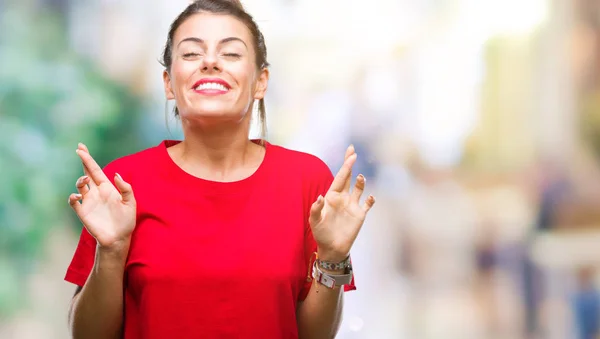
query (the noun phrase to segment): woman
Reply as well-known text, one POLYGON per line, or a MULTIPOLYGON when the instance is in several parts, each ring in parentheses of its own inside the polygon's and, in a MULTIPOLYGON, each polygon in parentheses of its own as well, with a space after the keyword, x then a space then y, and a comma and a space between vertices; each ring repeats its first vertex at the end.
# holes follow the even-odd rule
POLYGON ((344 164, 335 179, 325 164, 316 157, 273 145, 264 140, 248 140, 252 108, 257 101, 264 125, 264 97, 269 76, 264 39, 253 20, 237 1, 201 0, 190 4, 172 24, 163 56, 164 70, 163 77, 166 97, 175 101, 184 134, 184 141, 165 141, 155 147, 115 160, 102 170, 93 159, 85 146, 80 143, 77 152, 83 163, 85 175, 77 180, 78 193, 69 196, 69 202, 85 227, 65 279, 79 286, 72 302, 70 324, 74 338, 332 338, 337 331, 342 307, 341 285, 347 290, 355 289, 348 253, 375 198, 369 196, 363 204, 359 202, 366 180, 359 174, 354 188, 350 191, 351 169, 356 159, 353 147, 348 148, 344 164))

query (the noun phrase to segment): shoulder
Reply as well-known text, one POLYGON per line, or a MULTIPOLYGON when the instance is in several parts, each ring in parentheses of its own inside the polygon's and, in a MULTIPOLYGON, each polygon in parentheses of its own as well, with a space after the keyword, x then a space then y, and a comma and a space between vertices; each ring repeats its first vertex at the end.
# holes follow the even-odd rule
POLYGON ((160 151, 164 143, 163 141, 161 144, 141 150, 141 151, 118 158, 108 163, 103 169, 109 178, 117 172, 122 175, 135 172, 142 168, 146 168, 157 163, 161 155, 160 151))
POLYGON ((332 174, 328 165, 320 158, 312 154, 287 148, 282 146, 270 144, 273 156, 278 163, 279 167, 283 167, 295 174, 301 174, 305 177, 309 178, 330 177, 332 174))
POLYGON ((330 186, 333 179, 333 175, 331 170, 325 162, 317 156, 303 152, 286 148, 282 146, 270 144, 273 157, 276 164, 278 173, 282 173, 290 180, 295 180, 300 179, 303 190, 310 195, 320 194, 330 186))

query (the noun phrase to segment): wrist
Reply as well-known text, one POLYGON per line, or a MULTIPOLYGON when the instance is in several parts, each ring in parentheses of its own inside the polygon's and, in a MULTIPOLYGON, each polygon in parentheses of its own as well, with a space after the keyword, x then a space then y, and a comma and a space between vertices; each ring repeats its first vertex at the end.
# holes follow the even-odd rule
POLYGON ((112 263, 125 265, 124 264, 128 256, 130 244, 130 239, 126 239, 121 241, 116 242, 109 246, 103 246, 97 243, 96 250, 96 260, 105 263, 112 263))
POLYGON ((317 256, 318 260, 323 261, 334 263, 339 263, 344 261, 349 257, 349 253, 341 253, 337 252, 318 249, 317 250, 317 256))
POLYGON ((127 253, 130 245, 131 240, 131 236, 128 236, 121 239, 110 242, 110 244, 103 244, 98 241, 97 244, 97 249, 104 253, 116 255, 121 254, 124 252, 127 253))
POLYGON ((336 275, 342 275, 348 273, 349 269, 351 269, 351 262, 350 257, 351 256, 347 255, 340 260, 341 256, 336 254, 337 255, 325 255, 317 253, 317 257, 315 263, 324 273, 336 275))
POLYGON ((325 269, 321 267, 319 262, 316 260, 312 266, 312 277, 318 285, 320 284, 332 289, 338 288, 344 285, 348 285, 352 283, 353 275, 352 269, 351 265, 343 269, 325 269))

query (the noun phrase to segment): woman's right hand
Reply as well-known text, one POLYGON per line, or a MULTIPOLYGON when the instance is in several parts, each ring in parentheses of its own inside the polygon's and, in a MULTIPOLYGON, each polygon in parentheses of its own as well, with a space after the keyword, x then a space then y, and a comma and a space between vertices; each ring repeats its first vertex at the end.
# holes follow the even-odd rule
POLYGON ((76 183, 78 194, 73 193, 68 198, 69 203, 87 230, 97 241, 101 248, 112 250, 119 250, 129 247, 130 238, 136 223, 136 204, 131 185, 124 180, 117 172, 114 179, 115 187, 111 182, 97 163, 91 156, 86 146, 80 143, 76 152, 81 159, 85 175, 79 178, 76 183))

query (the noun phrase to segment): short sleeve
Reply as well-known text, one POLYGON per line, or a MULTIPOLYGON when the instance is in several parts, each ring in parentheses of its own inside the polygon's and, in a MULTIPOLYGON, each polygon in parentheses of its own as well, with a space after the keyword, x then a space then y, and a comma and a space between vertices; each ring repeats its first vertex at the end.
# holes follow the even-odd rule
POLYGON ((68 268, 64 279, 67 281, 79 286, 83 286, 85 283, 89 275, 94 264, 96 249, 96 241, 83 226, 77 246, 74 255, 68 268))
MULTIPOLYGON (((305 226, 304 251, 305 253, 305 269, 307 276, 299 295, 299 300, 303 301, 308 294, 312 285, 311 273, 311 268, 314 262, 317 249, 317 245, 314 239, 309 222, 310 207, 317 199, 319 195, 325 196, 330 187, 334 177, 331 171, 323 161, 318 158, 313 168, 307 170, 311 174, 304 186, 305 226)), ((354 276, 350 284, 344 286, 344 291, 356 290, 354 276)))
MULTIPOLYGON (((83 286, 85 283, 93 267, 95 259, 97 241, 86 229, 84 226, 82 229, 77 246, 70 264, 68 267, 64 280, 79 286, 83 286)), ((115 173, 114 166, 111 163, 104 168, 104 172, 111 182, 113 182, 115 173)))

